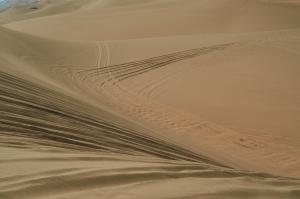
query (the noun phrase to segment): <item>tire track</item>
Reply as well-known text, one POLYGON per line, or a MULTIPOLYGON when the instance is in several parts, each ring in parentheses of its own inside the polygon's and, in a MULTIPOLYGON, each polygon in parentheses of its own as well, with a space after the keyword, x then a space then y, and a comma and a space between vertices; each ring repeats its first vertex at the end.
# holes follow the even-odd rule
POLYGON ((95 108, 84 105, 68 97, 51 90, 43 88, 21 79, 4 73, 0 73, 0 98, 1 104, 0 111, 1 113, 0 118, 1 132, 0 136, 11 137, 16 136, 31 139, 34 143, 43 145, 83 151, 95 151, 117 153, 130 154, 135 155, 140 154, 155 156, 170 159, 185 159, 195 161, 200 158, 196 155, 183 149, 178 148, 174 145, 167 144, 166 142, 149 137, 106 120, 108 113, 98 110, 99 116, 95 115, 91 115, 81 110, 90 110, 95 108))
MULTIPOLYGON (((92 105, 81 101, 41 85, 1 71, 0 76, 0 143, 1 149, 22 149, 23 153, 29 152, 29 158, 22 154, 18 157, 0 158, 0 168, 22 167, 18 170, 26 172, 20 175, 0 173, 0 198, 11 199, 17 199, 21 196, 26 199, 50 197, 73 198, 120 198, 127 194, 134 193, 131 198, 148 198, 140 187, 158 190, 168 189, 170 182, 182 183, 186 186, 197 187, 193 193, 181 191, 186 194, 182 198, 197 197, 209 199, 219 196, 223 198, 237 199, 250 193, 256 197, 296 199, 299 194, 299 180, 277 177, 266 174, 236 170, 225 166, 170 142, 166 139, 160 139, 149 134, 156 135, 144 128, 92 105), (42 148, 49 153, 55 150, 51 157, 40 153, 42 148), (24 171, 23 165, 27 165, 29 170, 24 171), (231 186, 224 186, 225 182, 231 186), (95 192, 100 195, 91 195, 95 192), (123 187, 127 189, 120 192, 123 187), (30 168, 38 168, 36 171, 30 168), (213 192, 209 191, 214 187, 213 192)), ((156 120, 173 125, 171 116, 174 112, 166 112, 164 108, 161 113, 152 107, 152 102, 145 101, 137 96, 120 83, 122 81, 150 71, 155 70, 173 63, 194 57, 208 52, 203 50, 170 54, 166 56, 123 64, 117 67, 130 65, 129 69, 109 70, 110 53, 107 44, 99 43, 97 49, 99 53, 95 60, 96 66, 88 66, 88 70, 82 66, 76 66, 61 67, 55 71, 68 82, 76 82, 75 89, 79 92, 96 95, 99 99, 114 100, 114 104, 128 103, 124 110, 140 112, 145 117, 154 117, 147 115, 152 111, 156 120), (103 81, 107 82, 101 85, 103 81)), ((192 122, 177 124, 176 129, 183 126, 200 125, 192 122)), ((165 197, 160 198, 172 198, 171 196, 165 197)))
MULTIPOLYGON (((109 65, 102 67, 99 71, 100 75, 112 74, 113 77, 111 77, 106 81, 113 81, 113 79, 120 81, 122 81, 144 73, 163 67, 176 62, 182 61, 186 59, 189 59, 205 54, 215 51, 222 50, 230 46, 235 45, 231 43, 229 44, 225 44, 213 46, 202 48, 194 49, 178 52, 168 54, 139 61, 134 61, 121 64, 113 65, 109 65)), ((96 71, 90 70, 92 71, 88 71, 93 74, 96 71)))

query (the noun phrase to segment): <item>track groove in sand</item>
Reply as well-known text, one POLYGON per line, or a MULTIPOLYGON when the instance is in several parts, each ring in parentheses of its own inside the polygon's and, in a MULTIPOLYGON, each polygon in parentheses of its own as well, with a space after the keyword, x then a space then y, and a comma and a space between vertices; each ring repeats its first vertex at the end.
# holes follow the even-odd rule
MULTIPOLYGON (((141 118, 159 125, 164 128, 174 131, 174 135, 183 135, 191 136, 189 132, 194 132, 203 136, 207 136, 206 139, 211 139, 211 138, 223 140, 226 139, 227 144, 234 146, 239 146, 246 154, 254 152, 267 159, 287 160, 286 158, 293 160, 294 161, 290 161, 292 167, 296 166, 299 159, 295 158, 296 151, 293 148, 289 149, 290 153, 272 153, 272 148, 269 148, 268 144, 269 142, 278 143, 278 140, 276 140, 271 137, 261 137, 258 139, 257 137, 241 135, 239 132, 224 128, 204 120, 198 119, 183 112, 177 111, 148 99, 138 95, 124 85, 122 81, 115 78, 114 73, 109 70, 110 66, 104 65, 100 68, 105 68, 105 73, 100 74, 96 74, 93 68, 86 70, 84 68, 75 70, 70 66, 68 70, 81 75, 77 78, 80 80, 84 80, 81 85, 87 85, 91 91, 95 94, 96 99, 108 104, 117 110, 133 116, 141 118), (272 156, 266 155, 267 153, 272 154, 272 156), (101 82, 100 86, 98 82, 101 82)), ((148 67, 148 60, 157 60, 157 56, 143 60, 133 62, 135 63, 139 63, 139 68, 133 70, 140 70, 144 67, 148 67)), ((220 49, 224 50, 223 45, 228 45, 228 48, 231 47, 239 48, 247 45, 239 43, 222 44, 220 49)), ((161 64, 161 68, 166 66, 171 67, 174 62, 166 63, 164 59, 159 59, 155 64, 161 64)), ((174 58, 173 61, 177 59, 172 56, 183 53, 187 51, 183 51, 160 56, 158 57, 165 57, 169 62, 169 57, 174 58)), ((131 62, 117 65, 124 65, 125 75, 127 72, 126 66, 130 66, 131 62)), ((203 49, 210 49, 211 46, 199 48, 201 53, 203 49)), ((146 69, 146 73, 157 69, 155 65, 152 70, 146 69)), ((104 53, 103 60, 107 60, 107 53, 104 53)), ((218 50, 211 51, 207 54, 218 52, 218 50)), ((283 147, 282 145, 278 145, 279 148, 283 147)), ((86 90, 86 88, 84 87, 80 89, 86 90)), ((110 51, 108 49, 102 51, 110 51)), ((214 50, 217 47, 213 46, 214 50)), ((182 61, 185 59, 177 61, 178 62, 182 61)), ((180 65, 176 67, 180 68, 180 65)))
POLYGON ((43 88, 39 87, 7 74, 1 73, 0 77, 1 84, 0 99, 2 103, 1 110, 1 135, 10 136, 8 135, 30 138, 37 143, 41 140, 41 144, 46 144, 67 148, 85 150, 91 151, 91 150, 123 153, 127 154, 136 153, 148 154, 173 159, 181 158, 196 161, 199 157, 189 152, 171 145, 167 146, 165 142, 154 139, 122 127, 116 126, 108 121, 90 116, 78 111, 80 104, 74 103, 64 96, 43 88))
MULTIPOLYGON (((222 45, 212 46, 203 48, 187 50, 185 51, 172 53, 139 61, 135 61, 116 65, 107 65, 102 67, 98 67, 98 70, 92 69, 85 72, 92 72, 88 75, 98 74, 102 75, 111 74, 114 76, 107 80, 111 82, 113 78, 117 79, 118 81, 122 81, 135 76, 157 69, 170 64, 192 58, 215 51, 221 50, 234 44, 224 44, 222 45)), ((102 49, 98 51, 103 51, 103 47, 102 49)))

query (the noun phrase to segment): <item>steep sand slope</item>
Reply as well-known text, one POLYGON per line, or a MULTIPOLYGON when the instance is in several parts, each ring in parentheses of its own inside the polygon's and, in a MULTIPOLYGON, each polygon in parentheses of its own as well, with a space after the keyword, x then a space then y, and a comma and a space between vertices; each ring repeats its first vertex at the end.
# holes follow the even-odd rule
MULTIPOLYGON (((279 176, 300 178, 300 138, 298 134, 300 127, 299 58, 300 40, 299 21, 299 4, 276 1, 244 0, 176 0, 172 1, 154 0, 138 1, 134 0, 118 1, 104 0, 82 5, 78 11, 6 24, 6 28, 0 28, 1 134, 0 198, 17 198, 21 195, 25 198, 154 198, 267 198, 298 198, 300 187, 299 180, 279 176)), ((60 5, 62 10, 70 8, 66 5, 60 5)))
MULTIPOLYGON (((151 110, 156 119, 163 118, 153 124, 167 124, 162 114, 168 114, 165 107, 147 103, 141 98, 125 88, 117 81, 112 82, 112 77, 105 72, 116 67, 107 65, 109 44, 103 43, 64 42, 37 38, 1 28, 0 36, 2 45, 1 50, 0 67, 1 133, 0 197, 9 199, 22 198, 125 198, 208 198, 238 198, 242 197, 267 198, 297 198, 299 194, 299 180, 273 176, 257 172, 250 172, 229 168, 206 157, 186 149, 187 140, 176 140, 175 134, 161 135, 162 130, 156 132, 144 127, 151 126, 143 120, 138 120, 143 126, 129 120, 143 111, 141 116, 145 118, 151 110)), ((197 56, 205 51, 201 48, 195 52, 191 51, 181 59, 189 59, 190 53, 197 56)), ((208 124, 203 124, 209 134, 216 128, 208 124)), ((166 119, 177 122, 172 115, 166 119)), ((167 62, 163 61, 161 66, 166 66, 167 62)), ((219 51, 223 47, 213 47, 219 51)), ((173 63, 177 61, 171 57, 173 63)))
MULTIPOLYGON (((152 1, 143 2, 129 1, 118 4, 119 1, 105 1, 97 2, 76 12, 50 17, 19 22, 7 25, 8 27, 30 33, 62 39, 91 40, 122 39, 152 37, 161 37, 156 39, 142 39, 110 42, 112 46, 109 51, 109 59, 106 65, 110 65, 149 58, 175 52, 199 48, 196 58, 188 62, 181 62, 162 69, 146 73, 142 73, 138 66, 118 70, 124 66, 117 66, 115 71, 117 80, 122 72, 131 73, 137 70, 137 75, 130 79, 126 77, 126 91, 134 92, 134 96, 125 96, 127 106, 131 108, 129 104, 136 101, 136 96, 142 95, 142 102, 146 98, 154 98, 158 102, 193 115, 203 120, 226 126, 237 135, 231 141, 231 133, 225 136, 235 145, 228 153, 246 151, 246 153, 227 155, 224 159, 243 168, 274 172, 281 175, 298 176, 299 168, 299 150, 300 140, 298 135, 300 114, 299 107, 299 82, 297 78, 299 73, 298 64, 300 7, 294 4, 282 4, 277 1, 261 1, 257 0, 247 1, 228 0, 216 1, 152 1), (194 36, 174 36, 181 34, 194 34, 194 36), (286 147, 286 143, 291 143, 291 149, 286 147), (232 46, 223 48, 223 44, 232 46), (204 56, 198 56, 203 51, 204 56), (266 165, 256 160, 264 161, 266 165), (285 175, 287 169, 291 171, 285 175), (240 147, 244 150, 236 150, 240 147)), ((221 138, 221 143, 217 142, 211 145, 214 150, 221 151, 214 145, 227 147, 221 138)), ((193 145, 203 145, 204 141, 199 140, 193 145)), ((98 47, 107 49, 107 43, 98 47)), ((159 106, 158 110, 163 114, 164 110, 159 106)), ((115 104, 120 104, 123 100, 117 100, 115 104)), ((154 65, 149 65, 147 69, 151 69, 154 65)), ((122 99, 124 95, 120 94, 118 98, 122 99)), ((113 70, 109 75, 115 75, 113 70)), ((175 132, 172 127, 170 132, 175 132)))

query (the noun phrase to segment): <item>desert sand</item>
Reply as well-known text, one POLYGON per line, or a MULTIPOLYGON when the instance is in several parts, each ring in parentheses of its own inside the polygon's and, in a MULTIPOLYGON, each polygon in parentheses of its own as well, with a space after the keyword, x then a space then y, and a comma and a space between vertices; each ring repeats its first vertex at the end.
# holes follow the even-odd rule
POLYGON ((0 0, 0 199, 32 199, 36 198, 57 199, 150 199, 154 198, 175 199, 241 199, 245 198, 272 199, 300 199, 300 1, 296 0, 72 0, 9 1, 0 0))

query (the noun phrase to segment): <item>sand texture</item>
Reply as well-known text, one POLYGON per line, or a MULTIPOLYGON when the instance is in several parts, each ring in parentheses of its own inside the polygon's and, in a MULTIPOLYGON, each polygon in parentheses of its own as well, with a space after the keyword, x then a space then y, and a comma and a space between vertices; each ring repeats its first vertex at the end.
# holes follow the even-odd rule
POLYGON ((300 199, 300 0, 282 0, 76 0, 0 1, 0 199, 196 199, 300 199))

